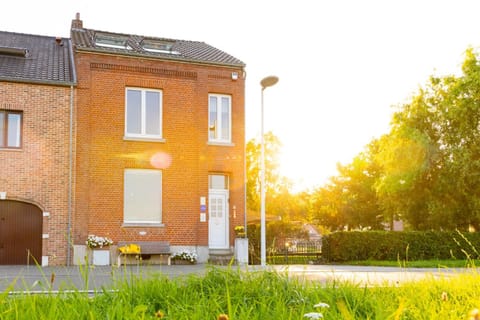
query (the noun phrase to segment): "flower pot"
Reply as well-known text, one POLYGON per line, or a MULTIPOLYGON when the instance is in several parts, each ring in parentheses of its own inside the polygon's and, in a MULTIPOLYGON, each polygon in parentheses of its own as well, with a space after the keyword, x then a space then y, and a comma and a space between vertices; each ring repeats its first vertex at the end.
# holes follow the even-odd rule
POLYGON ((92 262, 93 265, 110 265, 110 250, 107 248, 103 249, 93 249, 92 262))
POLYGON ((172 261, 171 259, 171 263, 174 265, 191 265, 196 263, 197 262, 192 262, 188 260, 177 259, 173 259, 172 261))

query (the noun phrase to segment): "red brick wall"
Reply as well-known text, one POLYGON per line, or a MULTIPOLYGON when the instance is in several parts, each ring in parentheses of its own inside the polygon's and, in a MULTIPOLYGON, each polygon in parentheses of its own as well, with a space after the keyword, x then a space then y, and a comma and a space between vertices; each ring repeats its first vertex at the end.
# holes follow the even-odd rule
POLYGON ((0 191, 6 191, 8 199, 19 200, 35 204, 45 212, 50 212, 50 217, 44 217, 43 233, 48 234, 49 238, 43 240, 42 254, 49 257, 49 264, 66 264, 67 248, 69 164, 69 128, 70 88, 53 86, 15 83, 0 82, 0 109, 19 110, 23 111, 23 128, 22 132, 23 144, 21 149, 0 149, 0 191))
POLYGON ((125 240, 168 240, 173 245, 208 245, 208 222, 200 223, 200 196, 208 198, 208 174, 216 171, 230 175, 230 217, 231 239, 233 244, 233 227, 244 222, 244 129, 245 125, 244 102, 244 80, 241 76, 236 82, 231 79, 231 72, 243 73, 239 69, 135 58, 109 56, 77 52, 76 57, 78 79, 77 148, 77 200, 75 226, 75 243, 83 244, 88 234, 93 234, 112 237, 114 241, 125 240), (172 158, 172 164, 162 171, 163 179, 163 206, 162 219, 165 227, 123 227, 123 176, 125 168, 153 168, 148 160, 156 152, 167 152, 172 158), (139 87, 163 90, 163 136, 165 142, 124 141, 125 87, 139 87), (232 146, 208 145, 208 93, 229 94, 232 98, 232 146), (140 236, 139 231, 147 231, 146 235, 140 236), (233 206, 236 206, 236 216, 233 215, 233 206))

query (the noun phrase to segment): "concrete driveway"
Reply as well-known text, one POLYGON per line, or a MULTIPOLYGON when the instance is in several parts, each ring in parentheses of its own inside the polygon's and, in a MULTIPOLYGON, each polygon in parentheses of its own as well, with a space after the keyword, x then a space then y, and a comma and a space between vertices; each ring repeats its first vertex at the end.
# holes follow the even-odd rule
POLYGON ((292 265, 288 266, 273 266, 272 268, 281 273, 286 273, 291 276, 294 276, 309 281, 317 281, 323 283, 327 283, 335 281, 342 281, 363 286, 394 286, 406 282, 416 281, 424 279, 437 279, 451 277, 459 274, 476 272, 475 270, 463 268, 442 269, 438 268, 412 268, 390 267, 350 266, 324 265, 302 266, 304 265, 292 265))
MULTIPOLYGON (((77 290, 94 291, 103 288, 110 288, 118 281, 128 281, 132 276, 149 277, 160 274, 173 278, 194 274, 202 275, 211 268, 220 268, 225 269, 229 267, 198 264, 196 265, 176 265, 168 266, 164 265, 146 266, 124 266, 119 268, 114 266, 92 266, 88 268, 84 266, 60 267, 12 266, 0 266, 0 292, 9 291, 22 291, 41 292, 47 290, 77 290)), ((470 269, 437 269, 385 267, 340 266, 329 265, 284 265, 280 266, 268 266, 264 269, 260 266, 234 266, 230 268, 248 272, 259 272, 265 270, 274 271, 306 281, 314 281, 324 284, 334 281, 345 281, 364 286, 370 286, 397 285, 407 281, 415 281, 427 278, 435 279, 449 277, 459 274, 477 271, 470 269)))

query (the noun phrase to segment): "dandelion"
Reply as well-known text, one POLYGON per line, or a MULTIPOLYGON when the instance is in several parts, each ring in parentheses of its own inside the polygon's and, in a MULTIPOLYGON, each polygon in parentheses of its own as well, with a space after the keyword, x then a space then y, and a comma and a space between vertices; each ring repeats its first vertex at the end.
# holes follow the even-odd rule
POLYGON ((224 314, 220 314, 217 319, 220 320, 229 320, 229 319, 228 315, 224 314))
POLYGON ((473 309, 469 314, 469 318, 467 319, 472 320, 480 320, 480 311, 477 309, 473 309))
POLYGON ((321 302, 315 305, 314 304, 314 308, 329 308, 330 306, 326 303, 321 302))
POLYGON ((321 313, 315 312, 312 312, 304 314, 304 317, 311 319, 321 319, 323 318, 323 314, 321 313))
POLYGON ((159 310, 156 312, 155 313, 155 317, 158 318, 164 318, 165 315, 163 311, 159 310))
POLYGON ((447 292, 442 292, 441 297, 441 301, 445 301, 444 302, 448 301, 448 296, 447 292))

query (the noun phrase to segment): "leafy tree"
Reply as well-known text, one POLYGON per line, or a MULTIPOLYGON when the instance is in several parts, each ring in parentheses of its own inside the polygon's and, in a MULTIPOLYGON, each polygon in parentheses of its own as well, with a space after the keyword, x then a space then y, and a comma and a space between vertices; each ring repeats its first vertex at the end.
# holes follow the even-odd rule
POLYGON ((402 216, 415 229, 465 229, 471 226, 480 227, 480 181, 477 177, 480 173, 480 147, 478 143, 480 136, 480 68, 476 57, 472 50, 467 50, 461 76, 431 77, 429 84, 414 97, 410 103, 404 105, 393 117, 391 132, 382 139, 382 149, 376 160, 382 165, 382 175, 376 185, 383 208, 402 216))
POLYGON ((369 226, 373 228, 380 227, 379 222, 392 222, 396 217, 404 220, 412 229, 421 230, 438 229, 466 229, 472 226, 480 231, 480 142, 480 69, 479 62, 473 50, 469 49, 466 53, 461 76, 431 77, 424 88, 420 88, 417 94, 407 103, 399 107, 392 119, 390 132, 374 141, 348 165, 338 165, 338 176, 332 178, 329 184, 315 192, 311 199, 311 209, 314 215, 321 223, 334 229, 369 226))
POLYGON ((342 210, 342 201, 341 197, 342 191, 338 184, 334 182, 335 178, 331 177, 333 182, 328 184, 321 188, 319 188, 313 192, 310 199, 311 203, 310 208, 311 214, 319 224, 328 228, 331 230, 341 230, 347 225, 346 219, 342 210))
POLYGON ((338 176, 331 178, 329 185, 318 190, 312 199, 317 213, 317 217, 322 224, 329 227, 334 230, 346 228, 370 228, 377 229, 382 228, 383 216, 378 204, 376 193, 374 186, 379 175, 379 169, 372 155, 376 154, 377 144, 375 140, 367 146, 365 151, 356 156, 350 164, 344 165, 337 164, 338 176))
MULTIPOLYGON (((278 155, 281 149, 281 141, 271 132, 267 132, 264 139, 265 145, 265 180, 266 202, 266 214, 283 215, 287 214, 286 210, 292 206, 293 201, 290 193, 291 183, 279 173, 279 164, 278 155)), ((260 212, 260 185, 261 163, 261 144, 253 139, 247 142, 246 149, 247 185, 247 209, 260 212)))

